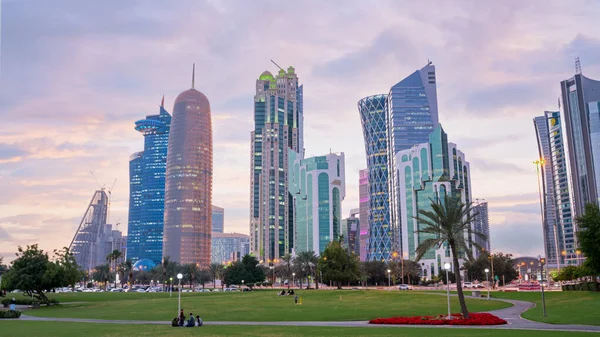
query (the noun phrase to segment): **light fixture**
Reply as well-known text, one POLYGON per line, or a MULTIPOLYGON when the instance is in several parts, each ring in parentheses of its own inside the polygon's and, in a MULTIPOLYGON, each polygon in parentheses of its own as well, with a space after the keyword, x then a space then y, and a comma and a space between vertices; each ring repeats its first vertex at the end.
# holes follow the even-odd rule
POLYGON ((177 277, 180 281, 183 277, 183 276, 180 272, 178 275, 177 273, 177 277))
POLYGON ((445 264, 444 262, 444 269, 446 270, 450 270, 450 263, 446 262, 445 264))

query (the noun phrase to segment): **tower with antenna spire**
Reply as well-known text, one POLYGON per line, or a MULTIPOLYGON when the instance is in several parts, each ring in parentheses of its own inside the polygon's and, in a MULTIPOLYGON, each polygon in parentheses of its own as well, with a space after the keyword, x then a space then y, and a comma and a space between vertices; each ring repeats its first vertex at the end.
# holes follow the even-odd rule
POLYGON ((144 138, 144 150, 131 155, 129 165, 129 182, 130 186, 127 249, 127 258, 135 262, 141 259, 149 259, 158 265, 162 260, 162 245, 164 221, 164 203, 166 164, 171 120, 171 116, 164 107, 164 94, 159 107, 159 114, 149 115, 144 119, 135 122, 135 130, 143 134, 144 138))

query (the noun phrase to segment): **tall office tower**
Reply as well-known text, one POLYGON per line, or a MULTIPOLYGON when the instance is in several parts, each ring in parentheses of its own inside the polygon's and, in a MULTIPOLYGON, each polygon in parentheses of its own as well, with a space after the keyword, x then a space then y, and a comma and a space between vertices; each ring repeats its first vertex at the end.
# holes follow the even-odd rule
POLYGON ((349 252, 353 252, 358 257, 360 253, 360 222, 359 217, 360 209, 352 209, 348 218, 342 220, 341 231, 343 238, 343 247, 349 250, 349 252))
POLYGON ((397 248, 397 234, 391 226, 390 219, 389 181, 388 160, 387 116, 385 109, 387 95, 375 95, 363 98, 358 103, 358 109, 360 114, 363 131, 367 159, 369 211, 368 216, 368 240, 365 260, 387 261, 392 258, 392 254, 397 248))
POLYGON ((211 263, 223 264, 240 260, 245 255, 249 253, 248 250, 249 236, 244 234, 234 233, 229 233, 213 232, 212 237, 212 244, 211 263))
POLYGON ((276 78, 268 71, 263 72, 256 82, 256 92, 254 98, 254 129, 251 133, 251 180, 250 213, 250 240, 251 250, 260 260, 267 261, 276 259, 292 251, 294 239, 294 226, 290 219, 293 218, 292 197, 288 191, 288 148, 303 157, 303 87, 298 84, 298 78, 293 67, 289 67, 286 71, 281 68, 276 78))
POLYGON ((294 151, 289 150, 288 160, 291 171, 289 175, 289 189, 292 196, 292 202, 294 211, 295 237, 294 250, 296 254, 305 251, 313 251, 317 254, 321 253, 330 242, 339 238, 341 226, 341 203, 345 197, 345 158, 344 153, 331 153, 324 156, 319 156, 302 159, 300 155, 294 151))
MULTIPOLYGON (((418 70, 391 87, 386 103, 388 147, 388 162, 390 198, 390 223, 395 232, 400 232, 400 196, 396 195, 399 185, 403 181, 392 172, 397 165, 394 161, 396 157, 395 154, 400 151, 409 149, 415 145, 428 142, 430 133, 439 125, 438 115, 435 66, 429 61, 426 66, 418 70)), ((403 248, 402 237, 399 235, 393 245, 396 252, 403 248)))
POLYGON ((599 151, 600 144, 594 135, 596 143, 592 143, 592 134, 597 135, 599 123, 597 109, 594 109, 594 102, 600 101, 600 81, 593 80, 584 76, 579 72, 571 78, 561 82, 564 127, 566 142, 568 146, 568 160, 572 183, 573 205, 575 216, 583 215, 585 203, 599 203, 599 182, 596 176, 600 168, 594 166, 594 151, 599 151))
MULTIPOLYGON (((457 149, 456 144, 448 143, 446 134, 439 124, 429 136, 429 141, 421 144, 416 145, 409 149, 400 151, 396 155, 396 173, 400 179, 398 186, 398 195, 400 199, 400 228, 402 229, 403 255, 414 261, 416 255, 415 251, 419 244, 433 235, 416 232, 424 227, 414 218, 420 210, 430 210, 430 199, 435 201, 447 195, 456 198, 460 198, 463 203, 468 204, 471 200, 470 165, 465 159, 465 155, 457 149)), ((428 251, 420 260, 422 276, 428 279, 434 275, 439 275, 442 267, 445 262, 453 263, 449 247, 445 245, 439 248, 428 251)), ((459 259, 464 262, 464 252, 459 252, 459 259)), ((472 230, 472 228, 464 234, 468 238, 472 230)))
POLYGON ((128 236, 128 258, 134 263, 141 259, 149 259, 158 265, 162 260, 163 231, 164 223, 164 204, 165 182, 168 141, 171 120, 171 116, 164 108, 164 96, 160 106, 159 114, 146 116, 146 118, 135 122, 135 130, 144 135, 144 151, 135 153, 130 158, 130 190, 128 236))
POLYGON ((213 232, 223 233, 224 229, 224 209, 220 207, 212 205, 212 228, 213 232))
POLYGON ((360 261, 366 261, 367 250, 368 242, 368 236, 369 224, 368 220, 369 214, 369 197, 368 176, 369 172, 367 168, 359 171, 359 222, 360 226, 359 231, 359 240, 360 254, 359 252, 360 261))
POLYGON ((488 202, 481 202, 481 203, 477 200, 473 206, 474 214, 476 214, 473 220, 473 228, 475 232, 485 235, 485 240, 480 237, 476 236, 474 238, 475 243, 484 249, 489 252, 491 251, 491 242, 489 225, 488 206, 488 202))
POLYGON ((572 206, 572 194, 570 193, 569 178, 567 171, 567 165, 560 112, 546 111, 543 116, 534 118, 534 123, 538 144, 539 156, 545 160, 540 171, 543 207, 543 230, 545 253, 548 260, 548 265, 554 268, 567 264, 576 264, 576 239, 574 228, 572 206))
POLYGON ((100 243, 104 242, 103 238, 105 233, 108 208, 108 196, 104 189, 95 191, 90 201, 82 219, 69 247, 70 252, 74 255, 78 265, 85 271, 90 271, 98 265, 106 263, 106 254, 104 254, 104 246, 100 243))
POLYGON ((171 132, 168 143, 165 194, 165 208, 163 250, 163 257, 169 256, 171 260, 183 264, 196 263, 201 270, 209 267, 211 257, 212 205, 212 186, 213 152, 211 112, 209 101, 206 96, 194 88, 194 70, 192 76, 192 88, 179 94, 175 100, 171 125, 171 132))

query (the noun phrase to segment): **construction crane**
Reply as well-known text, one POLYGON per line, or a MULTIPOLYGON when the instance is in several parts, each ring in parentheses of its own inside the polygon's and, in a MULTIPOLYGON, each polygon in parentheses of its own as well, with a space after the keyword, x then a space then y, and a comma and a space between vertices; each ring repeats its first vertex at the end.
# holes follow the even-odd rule
MULTIPOLYGON (((108 190, 108 200, 107 219, 107 223, 110 223, 110 213, 111 201, 111 197, 112 191, 116 183, 117 180, 116 177, 112 185, 108 190)), ((100 188, 101 192, 106 190, 106 185, 101 185, 93 172, 90 169, 90 173, 100 188)))
POLYGON ((271 59, 270 61, 275 65, 281 70, 285 70, 283 68, 279 66, 276 62, 271 59))

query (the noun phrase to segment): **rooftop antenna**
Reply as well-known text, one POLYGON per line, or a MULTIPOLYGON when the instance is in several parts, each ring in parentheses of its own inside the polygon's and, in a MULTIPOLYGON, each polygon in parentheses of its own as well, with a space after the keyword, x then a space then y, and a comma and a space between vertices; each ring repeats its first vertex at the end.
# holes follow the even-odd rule
POLYGON ((426 65, 431 65, 432 63, 432 62, 429 58, 428 60, 428 64, 426 65))
POLYGON ((575 73, 580 75, 582 74, 582 70, 580 61, 579 57, 575 57, 575 63, 576 71, 575 73))
POLYGON ((164 95, 162 96, 161 105, 160 106, 164 108, 164 95))
POLYGON ((192 81, 192 89, 195 89, 195 63, 193 63, 192 81))
POLYGON ((280 70, 285 70, 279 66, 276 62, 271 59, 270 61, 277 66, 280 70))

